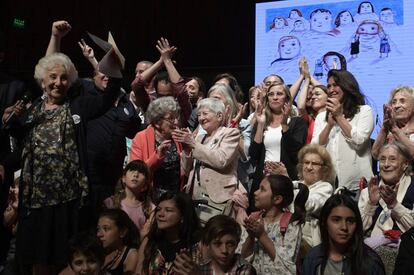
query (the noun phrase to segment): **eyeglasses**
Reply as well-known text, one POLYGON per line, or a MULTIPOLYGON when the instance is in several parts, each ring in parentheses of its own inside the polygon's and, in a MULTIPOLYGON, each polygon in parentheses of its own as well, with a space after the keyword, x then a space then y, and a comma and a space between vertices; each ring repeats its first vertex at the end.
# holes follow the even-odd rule
POLYGON ((310 161, 305 161, 301 163, 305 166, 307 166, 311 165, 312 167, 319 166, 323 166, 324 164, 322 163, 310 161))
POLYGON ((173 118, 162 118, 162 120, 166 121, 172 124, 176 124, 176 121, 179 119, 175 117, 171 117, 173 118))

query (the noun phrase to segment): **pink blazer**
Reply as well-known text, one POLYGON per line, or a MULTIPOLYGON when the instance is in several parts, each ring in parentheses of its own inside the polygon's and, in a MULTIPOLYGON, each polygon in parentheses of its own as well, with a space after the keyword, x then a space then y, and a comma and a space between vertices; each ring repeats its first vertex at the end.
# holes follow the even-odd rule
MULTIPOLYGON (((212 137, 205 143, 201 144, 202 137, 197 138, 197 143, 191 154, 187 156, 184 151, 181 155, 181 166, 188 177, 188 182, 184 189, 188 192, 190 192, 194 172, 193 168, 196 160, 200 160, 202 163, 200 169, 200 184, 204 185, 211 200, 217 203, 221 203, 231 199, 237 187, 238 180, 237 177, 238 155, 239 157, 238 146, 240 137, 240 133, 238 129, 232 128, 220 127, 212 137)), ((195 179, 193 187, 195 192, 198 186, 198 183, 195 179)))

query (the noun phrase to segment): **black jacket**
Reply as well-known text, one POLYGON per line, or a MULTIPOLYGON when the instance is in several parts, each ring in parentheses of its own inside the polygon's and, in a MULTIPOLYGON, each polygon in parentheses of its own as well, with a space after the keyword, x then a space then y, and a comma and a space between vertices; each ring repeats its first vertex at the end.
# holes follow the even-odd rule
MULTIPOLYGON (((302 275, 318 275, 318 267, 322 264, 324 252, 321 244, 317 246, 312 248, 307 254, 304 260, 302 268, 302 275)), ((363 275, 385 275, 384 266, 380 258, 371 248, 364 244, 364 248, 366 251, 366 256, 363 260, 366 267, 368 267, 369 273, 363 275)), ((351 267, 349 258, 345 257, 343 261, 342 272, 343 275, 355 275, 351 273, 351 267)))
MULTIPOLYGON (((305 145, 308 125, 301 117, 292 117, 288 125, 289 127, 288 131, 284 133, 282 131, 281 146, 281 154, 280 159, 286 167, 289 177, 293 180, 299 179, 296 168, 298 161, 298 151, 305 145)), ((262 140, 261 144, 254 141, 255 130, 252 131, 251 144, 249 148, 249 154, 252 160, 257 162, 257 164, 250 193, 249 194, 249 208, 252 212, 254 204, 254 193, 258 188, 263 177, 263 173, 265 157, 265 147, 262 140)))

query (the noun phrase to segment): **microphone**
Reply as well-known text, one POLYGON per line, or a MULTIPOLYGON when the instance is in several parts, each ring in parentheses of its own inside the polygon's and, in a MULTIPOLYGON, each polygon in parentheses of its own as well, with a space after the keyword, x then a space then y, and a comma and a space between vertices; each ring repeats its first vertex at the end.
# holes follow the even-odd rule
MULTIPOLYGON (((26 92, 22 97, 20 100, 22 101, 21 104, 25 105, 29 103, 31 100, 31 94, 28 92, 26 92)), ((2 126, 2 129, 8 128, 7 127, 10 121, 16 114, 14 113, 17 113, 13 110, 5 120, 2 126)))

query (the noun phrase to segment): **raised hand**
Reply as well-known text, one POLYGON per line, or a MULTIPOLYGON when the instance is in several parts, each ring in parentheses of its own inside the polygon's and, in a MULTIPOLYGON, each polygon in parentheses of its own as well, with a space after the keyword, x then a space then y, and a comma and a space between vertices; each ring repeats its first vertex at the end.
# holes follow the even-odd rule
POLYGON ((195 142, 196 144, 193 134, 188 128, 186 129, 175 129, 172 134, 172 136, 173 140, 182 144, 184 148, 187 152, 191 149, 195 147, 195 142))
POLYGON ((387 104, 384 104, 383 107, 383 127, 388 133, 395 125, 395 121, 393 115, 391 106, 387 104))
POLYGON ((85 58, 89 59, 93 59, 95 56, 94 57, 94 52, 92 48, 88 45, 86 43, 82 38, 81 41, 78 41, 78 45, 79 45, 85 58))
POLYGON ((290 103, 284 103, 284 107, 283 105, 282 110, 283 117, 282 115, 281 125, 287 125, 288 123, 288 119, 290 115, 292 107, 290 103))
POLYGON ((239 103, 238 106, 238 112, 236 116, 233 120, 234 121, 238 123, 240 122, 243 116, 246 112, 247 110, 248 104, 247 102, 243 105, 239 103))
POLYGON ((175 259, 173 263, 173 270, 176 274, 187 275, 196 275, 200 274, 198 265, 193 261, 191 257, 190 252, 188 249, 181 249, 179 253, 177 254, 175 259))
POLYGON ((256 106, 255 114, 254 116, 257 122, 263 124, 264 126, 266 119, 266 117, 263 105, 260 100, 258 100, 256 106))
POLYGON ((342 115, 343 113, 343 107, 342 105, 337 98, 333 98, 331 97, 327 99, 327 103, 326 107, 327 111, 331 113, 332 114, 334 118, 342 115))
POLYGON ((392 186, 384 184, 379 187, 379 192, 380 196, 384 201, 389 209, 393 209, 395 206, 397 202, 396 196, 397 198, 397 193, 399 185, 399 183, 395 184, 397 185, 392 186))
POLYGON ((167 60, 171 59, 173 55, 177 49, 175 46, 170 46, 168 40, 164 38, 161 37, 157 42, 156 48, 160 53, 160 59, 164 61, 167 60))
POLYGON ((71 26, 70 25, 67 21, 61 20, 62 21, 57 21, 53 22, 52 27, 52 35, 59 38, 65 37, 64 36, 71 30, 71 26))
POLYGON ((164 140, 157 148, 157 153, 160 158, 166 157, 165 156, 165 155, 168 150, 171 146, 171 140, 164 140))
POLYGON ((371 177, 368 183, 368 189, 369 199, 369 203, 372 205, 377 205, 379 201, 380 198, 379 185, 377 176, 373 176, 375 177, 371 177))
POLYGON ((260 238, 261 235, 265 233, 264 224, 264 222, 262 218, 257 219, 257 220, 251 218, 247 218, 244 220, 245 226, 245 227, 249 235, 256 238, 260 238))

